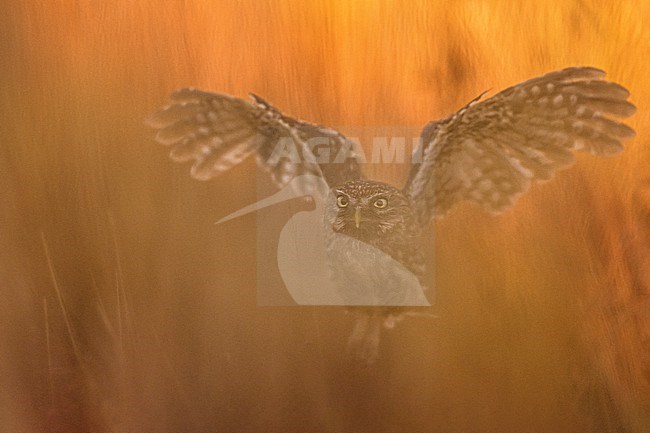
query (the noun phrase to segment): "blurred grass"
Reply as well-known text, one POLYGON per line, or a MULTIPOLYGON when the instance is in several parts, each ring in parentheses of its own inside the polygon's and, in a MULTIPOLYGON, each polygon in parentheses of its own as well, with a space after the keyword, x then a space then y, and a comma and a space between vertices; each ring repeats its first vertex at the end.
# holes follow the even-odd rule
MULTIPOLYGON (((7 432, 238 431, 557 431, 642 432, 650 429, 649 280, 649 208, 647 157, 650 31, 643 20, 650 12, 647 1, 484 2, 294 1, 141 1, 129 2, 9 1, 0 16, 0 198, 0 310, 0 428, 7 432), (581 155, 576 166, 524 196, 513 210, 496 219, 466 205, 436 224, 434 250, 437 320, 413 319, 389 334, 379 365, 360 372, 349 366, 343 352, 350 321, 337 309, 299 308, 259 308, 255 306, 254 215, 214 227, 213 221, 255 200, 256 167, 251 160, 216 181, 204 184, 190 180, 186 168, 172 164, 142 122, 173 89, 190 85, 241 96, 252 90, 299 117, 340 128, 391 125, 417 126, 450 113, 487 88, 496 90, 538 74, 570 65, 591 65, 605 69, 610 79, 628 86, 639 109, 629 123, 639 132, 622 155, 604 160, 581 155)), ((392 167, 388 170, 369 169, 375 178, 400 183, 407 168, 392 167)))

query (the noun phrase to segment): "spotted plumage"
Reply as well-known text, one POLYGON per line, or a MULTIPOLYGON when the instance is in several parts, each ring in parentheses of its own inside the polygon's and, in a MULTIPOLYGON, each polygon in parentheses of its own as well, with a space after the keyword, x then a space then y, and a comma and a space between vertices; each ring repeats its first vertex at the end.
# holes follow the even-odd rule
POLYGON ((404 265, 420 279, 424 273, 424 259, 421 253, 421 239, 422 227, 418 224, 410 199, 400 190, 390 185, 376 181, 354 180, 333 188, 326 203, 325 221, 335 233, 343 234, 374 246, 404 265))
MULTIPOLYGON (((322 177, 330 187, 324 223, 330 233, 327 245, 329 258, 340 285, 351 293, 370 291, 388 299, 399 299, 401 282, 389 264, 393 260, 418 278, 424 274, 424 259, 421 252, 421 233, 433 218, 445 215, 461 200, 473 201, 494 215, 506 209, 537 180, 547 180, 559 169, 567 167, 575 160, 572 151, 584 151, 597 155, 612 155, 622 150, 622 141, 634 136, 634 130, 612 117, 629 117, 636 109, 628 100, 629 92, 618 84, 603 80, 605 72, 591 67, 573 67, 549 73, 508 88, 485 100, 480 96, 446 119, 431 122, 422 130, 422 143, 415 153, 407 182, 402 189, 364 178, 355 145, 336 131, 288 117, 255 94, 249 102, 234 97, 191 89, 182 89, 172 94, 172 104, 152 116, 148 122, 159 130, 156 140, 171 147, 171 158, 177 161, 193 161, 191 176, 201 180, 210 179, 226 171, 251 154, 256 154, 259 164, 269 172, 276 185, 281 188, 298 176, 305 174, 322 177), (366 253, 362 245, 370 245, 382 253, 366 253), (322 149, 327 149, 327 158, 322 158, 322 149), (354 251, 364 258, 355 258, 354 251)), ((369 360, 375 356, 380 326, 392 324, 400 309, 380 307, 363 310, 350 340, 369 360)), ((304 184, 301 190, 306 193, 315 193, 314 185, 304 184)))

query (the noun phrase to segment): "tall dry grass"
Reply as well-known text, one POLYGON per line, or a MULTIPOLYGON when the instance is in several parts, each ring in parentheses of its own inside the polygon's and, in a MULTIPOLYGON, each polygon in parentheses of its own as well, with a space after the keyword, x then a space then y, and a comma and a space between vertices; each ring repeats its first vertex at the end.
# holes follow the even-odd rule
MULTIPOLYGON (((8 432, 112 432, 321 431, 642 432, 650 429, 649 276, 650 197, 647 148, 650 50, 649 3, 644 1, 455 2, 323 1, 140 1, 7 1, 0 15, 0 291, 0 430, 8 432), (497 219, 464 205, 436 225, 430 248, 435 275, 437 320, 415 318, 389 334, 379 364, 361 371, 348 364, 343 349, 350 321, 337 309, 256 307, 254 215, 216 226, 212 222, 256 200, 256 167, 251 160, 210 184, 191 181, 186 168, 171 164, 141 122, 175 88, 191 85, 241 96, 252 90, 299 117, 334 126, 420 125, 446 115, 486 89, 496 89, 568 65, 595 65, 629 88, 639 111, 629 122, 639 133, 622 155, 605 160, 581 155, 576 166, 526 194, 511 211, 497 219)), ((399 182, 406 176, 404 166, 371 173, 384 180, 399 182)))

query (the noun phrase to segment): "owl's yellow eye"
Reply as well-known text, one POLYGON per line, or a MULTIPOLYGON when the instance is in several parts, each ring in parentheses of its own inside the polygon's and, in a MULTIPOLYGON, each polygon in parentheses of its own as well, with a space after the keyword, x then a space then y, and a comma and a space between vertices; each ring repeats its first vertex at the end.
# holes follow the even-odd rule
POLYGON ((349 203, 349 199, 346 196, 340 195, 337 198, 337 203, 338 207, 343 208, 347 207, 349 203))
POLYGON ((385 208, 387 205, 387 200, 384 198, 379 198, 374 202, 374 206, 381 209, 385 208))

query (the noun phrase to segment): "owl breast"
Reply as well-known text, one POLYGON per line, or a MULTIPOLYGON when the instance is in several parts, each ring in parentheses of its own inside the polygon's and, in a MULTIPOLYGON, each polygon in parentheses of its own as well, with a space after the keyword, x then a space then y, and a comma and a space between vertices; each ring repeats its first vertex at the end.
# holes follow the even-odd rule
MULTIPOLYGON (((402 306, 429 305, 424 294, 424 289, 420 281, 421 275, 417 275, 407 266, 380 249, 359 239, 331 231, 328 236, 327 249, 328 265, 331 277, 345 305, 402 306)), ((418 266, 423 268, 422 257, 410 257, 418 266)))

